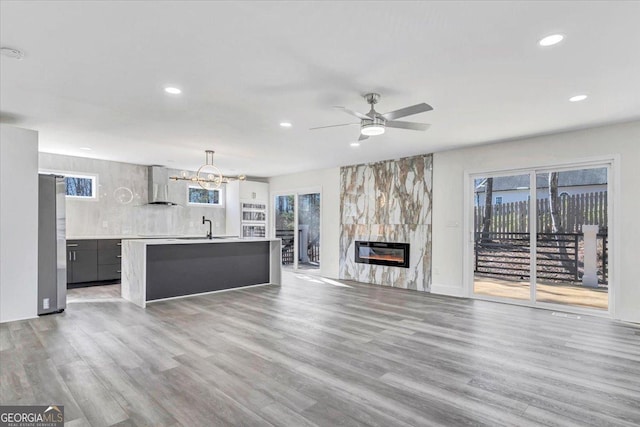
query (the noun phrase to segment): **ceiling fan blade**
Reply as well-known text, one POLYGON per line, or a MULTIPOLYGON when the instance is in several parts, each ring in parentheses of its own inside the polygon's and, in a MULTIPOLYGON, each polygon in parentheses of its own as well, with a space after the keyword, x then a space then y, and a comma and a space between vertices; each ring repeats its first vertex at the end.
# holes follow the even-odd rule
POLYGON ((361 134, 360 133, 360 137, 359 135, 358 141, 362 141, 368 139, 369 137, 369 136, 361 134))
POLYGON ((329 128, 346 126, 353 125, 358 125, 361 123, 345 123, 347 124, 342 124, 323 126, 310 128, 309 130, 313 130, 320 129, 329 128))
POLYGON ((362 113, 357 112, 346 108, 341 106, 335 106, 334 108, 340 109, 341 110, 347 113, 360 119, 371 119, 370 117, 362 113))
POLYGON ((405 129, 412 130, 422 131, 426 131, 430 126, 430 124, 417 123, 413 122, 395 121, 386 121, 386 127, 405 129))
POLYGON ((428 111, 433 110, 433 107, 425 103, 420 103, 422 104, 418 104, 382 114, 382 116, 387 120, 393 120, 404 117, 428 111))

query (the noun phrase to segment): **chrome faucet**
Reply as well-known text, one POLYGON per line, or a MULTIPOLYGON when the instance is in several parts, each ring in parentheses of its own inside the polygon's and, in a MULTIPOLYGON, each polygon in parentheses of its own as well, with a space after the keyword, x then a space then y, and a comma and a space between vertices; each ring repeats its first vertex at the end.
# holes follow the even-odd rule
POLYGON ((208 233, 206 237, 209 239, 212 239, 212 221, 208 219, 204 218, 206 217, 204 215, 202 218, 202 222, 203 226, 207 221, 209 224, 209 229, 208 233))

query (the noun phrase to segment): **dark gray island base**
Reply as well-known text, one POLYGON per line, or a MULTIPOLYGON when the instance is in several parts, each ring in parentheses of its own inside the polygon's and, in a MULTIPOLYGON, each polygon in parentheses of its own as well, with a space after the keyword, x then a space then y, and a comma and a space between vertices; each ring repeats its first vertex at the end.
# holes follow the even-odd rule
POLYGON ((221 290, 245 286, 270 283, 269 270, 270 253, 269 242, 243 242, 239 243, 188 245, 166 245, 148 246, 147 251, 147 301, 221 290))
POLYGON ((123 242, 123 266, 122 297, 143 307, 149 302, 231 289, 248 286, 280 283, 280 240, 255 240, 225 239, 186 241, 177 239, 153 240, 131 240, 123 242))

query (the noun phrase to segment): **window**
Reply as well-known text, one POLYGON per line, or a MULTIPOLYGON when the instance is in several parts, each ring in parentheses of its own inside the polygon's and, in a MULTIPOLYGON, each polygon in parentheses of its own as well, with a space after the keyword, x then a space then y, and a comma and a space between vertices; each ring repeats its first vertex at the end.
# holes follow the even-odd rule
POLYGON ((69 174, 65 174, 66 192, 67 197, 78 198, 89 198, 94 199, 96 196, 96 178, 91 176, 82 176, 69 174))
POLYGON ((204 189, 200 187, 196 186, 189 186, 188 188, 187 203, 190 205, 198 205, 219 206, 223 206, 222 199, 221 189, 204 189))
POLYGON ((98 175, 84 172, 72 172, 60 170, 48 169, 39 169, 38 173, 49 175, 54 175, 63 176, 67 189, 66 195, 68 199, 87 200, 98 201, 98 175))
POLYGON ((83 173, 70 172, 58 170, 39 169, 39 174, 52 174, 64 177, 66 186, 66 197, 68 198, 84 200, 92 200, 97 201, 98 197, 98 175, 83 173))
POLYGON ((501 205, 503 201, 503 197, 501 196, 496 196, 495 200, 495 204, 497 205, 501 205))

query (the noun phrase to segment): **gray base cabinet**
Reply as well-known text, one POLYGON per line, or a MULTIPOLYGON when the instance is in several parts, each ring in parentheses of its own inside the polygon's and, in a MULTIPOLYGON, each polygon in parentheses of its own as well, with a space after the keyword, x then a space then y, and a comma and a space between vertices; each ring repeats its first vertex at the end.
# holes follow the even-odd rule
POLYGON ((112 280, 118 280, 121 276, 121 254, 120 247, 121 241, 114 239, 102 239, 98 240, 89 239, 85 240, 71 240, 67 241, 67 284, 73 284, 112 280))
POLYGON ((97 241, 93 240, 75 240, 73 241, 67 241, 67 283, 77 283, 98 281, 97 260, 97 241))
POLYGON ((117 280, 121 278, 121 240, 115 239, 105 239, 103 240, 98 240, 98 280, 102 281, 107 280, 117 280))
POLYGON ((97 269, 97 250, 80 250, 75 252, 73 259, 72 274, 72 278, 73 282, 89 282, 98 280, 97 269))

